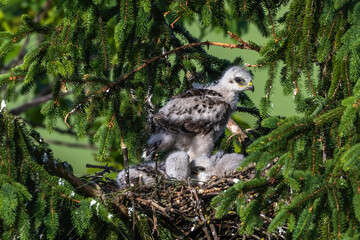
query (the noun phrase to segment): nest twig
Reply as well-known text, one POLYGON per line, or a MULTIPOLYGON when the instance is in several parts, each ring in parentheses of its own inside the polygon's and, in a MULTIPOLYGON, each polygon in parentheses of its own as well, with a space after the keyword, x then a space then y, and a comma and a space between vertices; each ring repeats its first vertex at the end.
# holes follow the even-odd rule
MULTIPOLYGON (((157 186, 143 185, 121 190, 117 188, 113 181, 102 181, 98 182, 102 190, 110 197, 116 196, 122 204, 132 209, 136 209, 136 214, 146 214, 151 221, 154 233, 156 231, 159 224, 166 225, 167 228, 173 230, 172 233, 175 238, 199 239, 285 239, 285 228, 278 232, 269 234, 266 230, 274 216, 274 208, 266 213, 261 214, 264 224, 262 228, 254 228, 254 232, 250 235, 240 235, 238 230, 241 226, 241 222, 238 215, 234 212, 230 212, 228 215, 221 219, 215 218, 215 210, 211 203, 211 199, 232 186, 237 180, 246 181, 255 178, 255 166, 250 166, 240 172, 236 172, 223 178, 213 178, 208 182, 200 186, 190 182, 175 182, 160 178, 160 182, 157 186)), ((253 192, 248 192, 248 198, 251 199, 257 196, 253 192)))

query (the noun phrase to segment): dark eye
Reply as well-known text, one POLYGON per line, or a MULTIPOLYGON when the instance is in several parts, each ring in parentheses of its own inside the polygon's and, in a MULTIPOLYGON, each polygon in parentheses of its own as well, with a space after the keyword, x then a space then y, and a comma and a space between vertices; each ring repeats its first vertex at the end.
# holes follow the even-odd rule
POLYGON ((207 170, 203 167, 198 167, 198 170, 200 171, 204 171, 207 170))
POLYGON ((238 84, 245 84, 245 80, 243 78, 239 77, 235 77, 234 81, 235 80, 238 84))

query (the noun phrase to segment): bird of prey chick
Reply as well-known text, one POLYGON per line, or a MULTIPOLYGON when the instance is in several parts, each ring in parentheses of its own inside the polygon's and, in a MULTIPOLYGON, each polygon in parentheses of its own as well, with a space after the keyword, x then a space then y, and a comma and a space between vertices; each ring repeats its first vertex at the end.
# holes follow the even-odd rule
POLYGON ((168 155, 168 156, 165 161, 164 168, 166 174, 168 178, 174 179, 177 180, 186 180, 190 176, 189 157, 187 153, 183 151, 175 151, 168 155))
POLYGON ((178 95, 172 97, 159 111, 153 118, 157 131, 148 141, 148 146, 144 153, 145 159, 149 160, 156 151, 163 151, 172 149, 176 149, 186 151, 190 157, 190 161, 202 155, 210 156, 215 142, 223 133, 227 123, 231 115, 237 108, 238 94, 243 91, 248 90, 254 91, 254 87, 252 83, 252 77, 250 73, 244 69, 238 66, 233 66, 228 69, 217 83, 204 88, 191 89, 178 95))
POLYGON ((217 152, 216 154, 211 157, 211 161, 212 161, 214 165, 214 168, 211 174, 219 177, 225 177, 225 176, 233 173, 239 166, 245 158, 244 155, 235 153, 225 154, 222 152, 217 152))
POLYGON ((232 153, 228 154, 224 154, 224 152, 218 152, 210 157, 203 155, 195 159, 190 163, 191 173, 190 178, 198 181, 201 183, 208 181, 212 176, 216 176, 220 178, 233 173, 239 166, 244 159, 244 155, 240 154, 232 153))
POLYGON ((214 162, 212 156, 211 158, 207 156, 203 155, 192 160, 190 164, 191 172, 190 178, 197 181, 200 185, 201 184, 209 180, 213 174, 212 174, 215 167, 214 162))

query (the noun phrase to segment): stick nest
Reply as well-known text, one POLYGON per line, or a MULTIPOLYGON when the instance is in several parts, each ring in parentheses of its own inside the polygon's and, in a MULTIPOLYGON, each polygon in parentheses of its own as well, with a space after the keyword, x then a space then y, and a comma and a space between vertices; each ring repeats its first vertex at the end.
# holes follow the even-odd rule
MULTIPOLYGON (((225 191, 238 181, 246 181, 255 177, 255 166, 252 166, 240 172, 236 172, 223 178, 214 177, 208 182, 201 185, 190 181, 186 182, 172 181, 160 178, 157 185, 132 186, 128 189, 118 189, 114 180, 108 178, 96 182, 106 194, 106 198, 112 201, 116 200, 123 207, 122 212, 126 212, 127 218, 132 222, 134 230, 137 223, 141 219, 146 218, 148 223, 152 230, 151 235, 158 239, 159 234, 158 229, 159 225, 171 230, 173 237, 177 239, 282 239, 286 239, 286 226, 273 233, 268 233, 266 230, 275 215, 274 210, 276 203, 273 203, 268 211, 261 214, 260 216, 264 223, 261 228, 254 228, 250 235, 238 233, 242 223, 234 207, 234 211, 230 211, 226 216, 220 219, 215 217, 216 206, 211 205, 212 198, 225 191)), ((257 197, 257 193, 252 191, 247 193, 248 202, 257 197)), ((99 174, 95 174, 91 181, 99 177, 99 174)), ((142 239, 138 235, 136 239, 142 239)))

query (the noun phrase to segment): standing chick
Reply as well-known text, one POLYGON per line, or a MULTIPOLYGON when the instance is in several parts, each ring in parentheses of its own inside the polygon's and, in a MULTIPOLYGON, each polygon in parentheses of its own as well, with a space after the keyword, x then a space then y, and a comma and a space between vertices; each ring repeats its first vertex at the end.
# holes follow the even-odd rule
POLYGON ((148 160, 152 158, 153 154, 157 151, 163 151, 171 149, 179 149, 187 152, 190 158, 190 161, 202 155, 210 156, 214 146, 215 141, 221 136, 231 115, 237 109, 238 95, 241 91, 249 90, 254 91, 254 87, 252 83, 252 77, 250 73, 237 65, 227 69, 217 84, 201 89, 192 89, 175 96, 165 104, 153 118, 157 131, 148 141, 148 146, 144 153, 144 158, 148 160))

